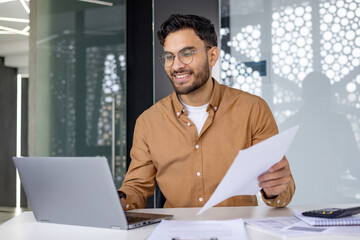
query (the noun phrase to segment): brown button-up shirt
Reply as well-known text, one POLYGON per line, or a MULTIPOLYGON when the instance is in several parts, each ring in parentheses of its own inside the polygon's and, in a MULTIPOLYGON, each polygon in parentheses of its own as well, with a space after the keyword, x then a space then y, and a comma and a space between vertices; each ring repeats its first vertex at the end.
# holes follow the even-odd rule
MULTIPOLYGON (((235 158, 239 150, 247 148, 278 133, 278 129, 270 109, 264 100, 248 93, 219 84, 214 79, 214 89, 207 110, 209 114, 199 135, 195 126, 188 117, 186 110, 179 100, 175 92, 155 104, 143 113, 137 120, 134 133, 134 138, 131 153, 132 160, 122 186, 119 190, 126 194, 126 209, 139 208, 145 207, 147 198, 153 194, 156 180, 166 200, 164 207, 202 207, 210 197, 222 179, 235 158)), ((278 207, 286 206, 290 202, 295 190, 295 185, 292 178, 286 191, 272 199, 267 199, 262 191, 263 199, 267 205, 278 207)), ((236 196, 222 202, 216 206, 254 206, 258 205, 256 196, 236 196)))

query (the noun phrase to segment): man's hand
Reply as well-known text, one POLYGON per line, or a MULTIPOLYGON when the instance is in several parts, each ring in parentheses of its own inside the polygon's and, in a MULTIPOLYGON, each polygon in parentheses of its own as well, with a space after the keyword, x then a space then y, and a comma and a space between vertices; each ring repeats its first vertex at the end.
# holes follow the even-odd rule
POLYGON ((270 168, 268 173, 262 174, 262 175, 258 177, 259 182, 259 186, 263 189, 265 193, 267 198, 273 198, 280 194, 282 192, 286 190, 289 182, 290 182, 291 178, 291 173, 290 169, 289 164, 286 158, 284 157, 283 159, 274 165, 270 168))
POLYGON ((125 210, 126 202, 124 198, 120 198, 120 201, 123 209, 125 210))
POLYGON ((118 193, 121 204, 123 209, 125 210, 126 203, 126 199, 125 201, 126 197, 126 194, 123 192, 119 190, 118 189, 118 193))

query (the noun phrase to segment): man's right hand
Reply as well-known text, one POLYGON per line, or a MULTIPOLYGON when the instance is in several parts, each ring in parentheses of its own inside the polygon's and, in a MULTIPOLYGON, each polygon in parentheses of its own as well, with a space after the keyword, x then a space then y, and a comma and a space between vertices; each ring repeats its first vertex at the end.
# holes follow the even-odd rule
POLYGON ((123 198, 120 198, 121 204, 123 209, 125 210, 126 202, 127 201, 123 198))

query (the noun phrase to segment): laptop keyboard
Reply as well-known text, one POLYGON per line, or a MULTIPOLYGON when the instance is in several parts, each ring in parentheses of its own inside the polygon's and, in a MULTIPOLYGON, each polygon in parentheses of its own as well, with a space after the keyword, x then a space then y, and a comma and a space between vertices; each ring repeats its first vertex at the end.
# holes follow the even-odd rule
POLYGON ((126 215, 127 220, 129 223, 132 222, 137 222, 149 220, 151 218, 143 217, 127 216, 126 215))

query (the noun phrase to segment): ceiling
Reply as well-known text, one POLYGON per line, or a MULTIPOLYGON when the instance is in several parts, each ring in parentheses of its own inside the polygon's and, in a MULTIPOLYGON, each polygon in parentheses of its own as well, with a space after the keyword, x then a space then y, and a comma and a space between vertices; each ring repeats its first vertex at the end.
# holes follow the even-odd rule
MULTIPOLYGON (((30 23, 19 22, 15 22, 1 19, 4 18, 8 18, 18 20, 29 20, 29 15, 21 2, 29 6, 29 0, 22 0, 24 1, 16 0, 0 0, 0 43, 5 43, 11 41, 19 41, 28 39, 28 37, 24 35, 20 34, 15 34, 17 33, 7 31, 1 28, 1 27, 13 29, 19 31, 23 31, 30 23)), ((23 32, 28 34, 28 30, 23 32)))
POLYGON ((0 0, 0 57, 4 57, 4 63, 6 67, 18 68, 18 73, 23 75, 24 77, 28 76, 29 52, 29 21, 28 23, 29 15, 28 13, 29 9, 29 0, 0 0))
MULTIPOLYGON (((4 57, 6 67, 18 68, 18 73, 28 77, 29 49, 29 7, 30 0, 0 0, 0 57, 4 57)), ((64 10, 62 11, 69 10, 65 7, 69 7, 73 10, 86 8, 86 9, 99 7, 104 5, 111 6, 123 3, 123 1, 115 0, 61 0, 51 0, 52 8, 50 9, 64 10)))

